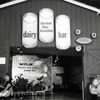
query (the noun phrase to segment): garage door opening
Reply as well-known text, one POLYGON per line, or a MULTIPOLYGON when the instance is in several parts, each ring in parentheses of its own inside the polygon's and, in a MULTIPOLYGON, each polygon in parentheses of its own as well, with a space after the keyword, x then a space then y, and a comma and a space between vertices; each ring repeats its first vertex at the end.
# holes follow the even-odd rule
POLYGON ((54 93, 67 93, 71 96, 73 97, 76 96, 80 96, 81 98, 82 94, 82 82, 83 78, 82 80, 83 75, 83 71, 82 60, 82 56, 53 56, 53 74, 55 75, 53 80, 54 82, 54 93))
MULTIPOLYGON (((12 64, 14 56, 21 56, 17 59, 21 59, 21 57, 30 57, 34 58, 34 56, 37 56, 39 59, 46 60, 46 62, 50 65, 48 70, 50 70, 50 82, 47 82, 55 85, 54 86, 53 91, 52 91, 54 95, 52 96, 55 96, 59 99, 61 95, 61 99, 62 98, 71 98, 81 100, 82 98, 82 91, 83 69, 83 61, 82 63, 83 58, 82 51, 80 52, 78 52, 74 49, 76 48, 71 48, 66 51, 62 51, 51 48, 51 49, 46 48, 36 49, 28 49, 15 47, 11 47, 10 52, 10 65, 9 70, 12 74, 12 64), (56 93, 57 95, 55 95, 56 93), (58 95, 59 93, 60 95, 58 95), (65 97, 64 96, 65 94, 65 97)), ((22 65, 22 61, 24 60, 19 60, 17 61, 21 62, 21 65, 19 64, 21 67, 22 65)), ((25 68, 27 67, 26 60, 24 69, 25 68)), ((35 71, 38 69, 35 66, 36 69, 32 70, 35 71)), ((34 75, 36 75, 35 73, 34 75)), ((30 62, 30 59, 29 60, 30 62)))

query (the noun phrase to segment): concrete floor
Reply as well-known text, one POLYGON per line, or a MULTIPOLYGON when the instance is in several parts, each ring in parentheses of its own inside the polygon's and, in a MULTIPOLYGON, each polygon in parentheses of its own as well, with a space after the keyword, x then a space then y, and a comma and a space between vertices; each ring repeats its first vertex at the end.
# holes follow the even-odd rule
POLYGON ((4 98, 0 99, 1 100, 82 100, 81 94, 77 93, 60 93, 58 94, 59 93, 51 95, 45 96, 26 96, 18 97, 14 98, 16 97, 12 98, 4 98))

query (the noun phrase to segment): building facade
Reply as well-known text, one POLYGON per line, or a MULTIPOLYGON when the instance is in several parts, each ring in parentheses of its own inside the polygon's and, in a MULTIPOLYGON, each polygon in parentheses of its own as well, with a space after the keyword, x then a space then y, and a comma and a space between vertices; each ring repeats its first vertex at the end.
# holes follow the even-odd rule
POLYGON ((84 91, 86 87, 88 82, 89 82, 89 78, 91 75, 94 76, 97 74, 100 74, 100 31, 100 16, 95 12, 75 5, 70 3, 59 0, 30 0, 25 2, 0 9, 0 57, 4 57, 6 58, 6 62, 5 64, 1 64, 0 67, 1 74, 7 72, 9 72, 10 65, 9 62, 11 49, 14 47, 18 47, 21 48, 23 47, 22 42, 22 17, 25 13, 30 12, 36 13, 38 17, 39 13, 39 11, 43 8, 49 8, 53 10, 54 12, 54 19, 59 15, 64 14, 68 16, 69 16, 70 20, 71 39, 71 46, 69 49, 65 50, 60 50, 56 49, 55 44, 55 39, 53 42, 49 43, 45 43, 41 42, 38 40, 38 43, 36 47, 34 48, 28 49, 27 52, 31 52, 39 54, 44 54, 57 55, 55 54, 62 55, 75 55, 73 56, 82 55, 83 57, 83 85, 84 89, 83 89, 84 91), (93 41, 90 43, 85 45, 83 44, 79 44, 76 42, 75 41, 79 38, 83 38, 81 37, 86 37, 91 39, 93 41), (82 50, 79 52, 78 52, 75 50, 76 46, 82 46, 82 50), (76 31, 77 29, 81 31, 81 33, 80 35, 76 35, 77 32, 76 31), (91 33, 96 33, 94 35, 91 33), (91 37, 92 34, 93 36, 91 37))

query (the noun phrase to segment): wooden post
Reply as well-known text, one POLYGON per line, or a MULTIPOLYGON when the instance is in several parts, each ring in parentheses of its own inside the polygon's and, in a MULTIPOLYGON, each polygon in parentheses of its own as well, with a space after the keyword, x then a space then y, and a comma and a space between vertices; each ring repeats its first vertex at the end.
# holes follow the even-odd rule
POLYGON ((87 80, 86 65, 87 64, 86 61, 86 47, 87 46, 83 45, 83 86, 82 87, 83 91, 82 89, 83 96, 83 100, 86 100, 86 95, 87 97, 86 92, 87 80))

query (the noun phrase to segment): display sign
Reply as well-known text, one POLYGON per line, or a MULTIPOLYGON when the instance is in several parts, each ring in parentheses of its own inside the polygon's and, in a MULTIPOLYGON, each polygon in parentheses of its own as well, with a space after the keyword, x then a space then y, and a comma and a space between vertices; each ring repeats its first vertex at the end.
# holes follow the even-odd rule
POLYGON ((22 29, 23 27, 22 32, 22 44, 27 48, 32 48, 36 46, 37 46, 37 15, 33 13, 30 12, 23 15, 23 25, 22 29))
POLYGON ((20 76, 22 74, 24 78, 29 80, 29 81, 33 80, 42 76, 46 77, 48 75, 46 73, 48 69, 48 66, 44 66, 43 64, 47 62, 45 61, 48 59, 43 59, 36 57, 38 56, 23 55, 15 55, 17 56, 13 56, 12 59, 12 76, 13 80, 14 80, 16 76, 20 76))
POLYGON ((70 29, 70 18, 68 16, 64 15, 60 15, 56 17, 56 47, 59 49, 64 49, 62 50, 67 49, 71 46, 71 42, 70 29))
POLYGON ((53 10, 52 10, 49 8, 44 8, 40 10, 39 15, 39 38, 41 42, 49 43, 53 41, 54 39, 54 15, 53 10))
POLYGON ((83 45, 91 43, 93 41, 89 38, 85 37, 81 37, 77 39, 76 42, 80 44, 84 44, 83 45))
MULTIPOLYGON (((24 47, 29 48, 33 48, 37 46, 37 25, 38 27, 37 19, 38 19, 36 14, 29 12, 23 15, 23 17, 22 38, 22 43, 24 47)), ((42 42, 47 43, 51 43, 54 39, 54 13, 52 9, 48 8, 44 8, 39 11, 39 40, 42 42)), ((61 50, 65 50, 69 48, 71 46, 70 25, 70 20, 69 16, 65 15, 58 15, 56 18, 55 22, 55 26, 56 40, 55 38, 56 42, 56 47, 61 50)))
POLYGON ((0 57, 0 64, 6 64, 6 58, 4 57, 0 57))

